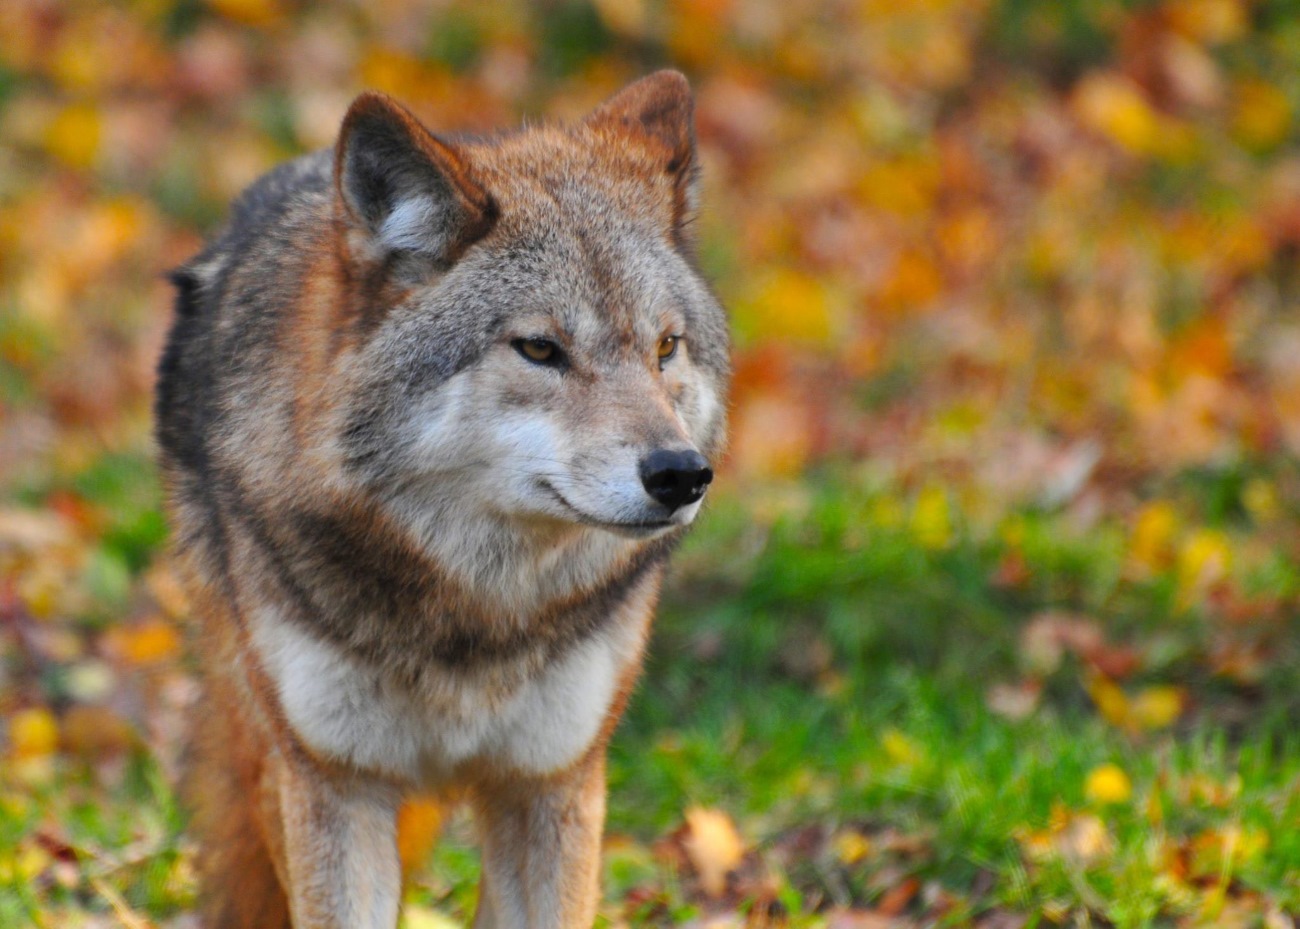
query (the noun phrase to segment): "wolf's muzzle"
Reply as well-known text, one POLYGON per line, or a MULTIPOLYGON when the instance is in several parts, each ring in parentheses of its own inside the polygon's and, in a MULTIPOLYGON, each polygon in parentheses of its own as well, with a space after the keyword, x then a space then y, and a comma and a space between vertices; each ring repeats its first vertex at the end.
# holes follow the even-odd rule
POLYGON ((658 449, 645 456, 640 465, 640 475, 645 490, 652 498, 672 511, 700 500, 713 477, 713 473, 706 459, 696 450, 680 450, 658 449))

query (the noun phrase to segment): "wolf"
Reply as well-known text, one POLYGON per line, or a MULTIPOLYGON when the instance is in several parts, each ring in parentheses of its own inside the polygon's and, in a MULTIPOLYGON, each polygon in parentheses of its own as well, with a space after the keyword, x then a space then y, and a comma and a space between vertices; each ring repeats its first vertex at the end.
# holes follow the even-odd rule
POLYGON ((690 90, 684 76, 668 70, 640 79, 574 124, 533 126, 480 137, 435 136, 398 102, 371 91, 350 105, 334 147, 280 166, 247 189, 204 251, 173 273, 177 305, 156 381, 156 433, 178 568, 193 604, 202 693, 195 710, 187 787, 198 841, 203 913, 210 928, 392 929, 402 898, 395 815, 412 792, 469 801, 481 836, 483 865, 475 927, 588 927, 595 917, 605 798, 605 749, 637 677, 668 556, 699 512, 723 438, 729 370, 728 321, 696 264, 692 229, 700 180, 690 90))

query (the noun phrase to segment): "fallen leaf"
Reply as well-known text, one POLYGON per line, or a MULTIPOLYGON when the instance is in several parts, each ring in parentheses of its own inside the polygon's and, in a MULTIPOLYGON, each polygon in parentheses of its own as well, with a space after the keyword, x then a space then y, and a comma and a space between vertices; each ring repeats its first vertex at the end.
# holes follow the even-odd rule
POLYGON ((986 693, 985 700, 990 711, 1009 720, 1018 721, 1028 718, 1037 708, 1042 691, 1042 685, 1039 681, 1028 680, 1016 684, 1002 683, 993 685, 986 693))
POLYGON ((954 537, 952 514, 947 492, 939 485, 931 484, 923 488, 913 504, 910 526, 914 537, 925 548, 932 550, 944 549, 951 545, 954 537))
POLYGON ((409 904, 403 907, 401 925, 403 929, 460 929, 461 923, 438 911, 419 905, 409 904))
POLYGON ((1082 863, 1091 863, 1113 851, 1114 843, 1104 823, 1096 816, 1089 814, 1080 814, 1071 818, 1065 827, 1056 837, 1055 843, 1058 850, 1066 856, 1082 863))
POLYGON ((896 916, 902 912, 915 897, 920 888, 920 881, 914 877, 908 877, 892 886, 881 896, 876 905, 877 911, 888 916, 896 916))
POLYGON ((34 707, 17 711, 11 717, 9 723, 9 745, 11 754, 18 759, 36 759, 53 754, 58 749, 59 739, 59 723, 50 711, 42 707, 34 707))
POLYGON ((95 760, 125 751, 136 739, 135 731, 130 723, 106 707, 78 705, 70 708, 63 718, 63 744, 70 753, 86 759, 95 760))
POLYGON ((842 864, 853 865, 864 859, 870 854, 872 847, 870 840, 861 833, 855 830, 845 830, 836 834, 832 841, 831 846, 836 857, 842 864))
POLYGON ((1174 507, 1166 501, 1155 501, 1142 508, 1136 517, 1129 542, 1129 560, 1147 573, 1155 573, 1166 569, 1172 562, 1174 553, 1173 540, 1179 525, 1179 517, 1174 507))
POLYGON ((1124 691, 1112 681, 1100 674, 1091 674, 1086 683, 1087 690, 1103 719, 1115 726, 1126 729, 1133 729, 1134 722, 1130 702, 1124 691))
POLYGON ((397 848, 403 873, 408 875, 424 863, 442 830, 445 819, 444 805, 432 797, 413 797, 406 800, 399 809, 397 819, 397 848))
POLYGON ((1106 763, 1092 770, 1087 776, 1085 784, 1085 794, 1091 802, 1104 805, 1124 803, 1130 799, 1132 794, 1132 785, 1130 779, 1123 770, 1113 763, 1106 763))
POLYGON ((903 766, 915 765, 923 759, 923 751, 917 742, 895 728, 888 728, 882 732, 880 739, 881 745, 892 764, 903 766))
POLYGON ((701 885, 707 895, 718 899, 725 892, 727 875, 739 865, 744 853, 744 845, 729 816, 721 811, 697 807, 687 809, 685 816, 688 829, 683 845, 700 879, 701 885))
POLYGON ((1083 78, 1075 93, 1074 106, 1082 123, 1117 143, 1124 149, 1135 154, 1150 154, 1156 150, 1161 132, 1161 121, 1139 86, 1124 76, 1109 72, 1098 72, 1083 78))
POLYGON ((1158 729, 1165 728, 1175 723, 1181 714, 1186 701, 1186 695, 1183 688, 1167 685, 1147 686, 1139 691, 1131 702, 1131 712, 1138 725, 1145 729, 1158 729))
POLYGON ((109 646, 129 663, 142 666, 155 665, 169 660, 179 655, 181 644, 179 632, 172 623, 160 618, 155 618, 136 625, 116 628, 109 638, 109 646))
POLYGON ((873 911, 846 909, 835 909, 828 912, 825 925, 827 929, 906 929, 913 924, 909 921, 873 911))

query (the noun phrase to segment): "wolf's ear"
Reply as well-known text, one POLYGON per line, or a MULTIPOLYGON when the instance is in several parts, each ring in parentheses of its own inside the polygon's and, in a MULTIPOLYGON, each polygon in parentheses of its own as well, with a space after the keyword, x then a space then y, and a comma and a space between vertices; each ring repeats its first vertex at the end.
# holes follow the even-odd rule
POLYGON ((446 266, 457 260, 466 248, 489 231, 496 217, 496 204, 490 195, 474 181, 458 151, 433 136, 410 112, 382 93, 368 92, 356 98, 345 116, 335 151, 335 185, 347 222, 364 234, 368 249, 376 257, 399 255, 422 258, 435 265, 446 266))
POLYGON ((693 217, 697 200, 698 173, 693 116, 694 102, 687 79, 679 71, 661 70, 632 83, 591 113, 585 122, 592 127, 614 131, 624 138, 638 143, 653 157, 655 166, 671 181, 674 194, 673 226, 678 233, 693 217))

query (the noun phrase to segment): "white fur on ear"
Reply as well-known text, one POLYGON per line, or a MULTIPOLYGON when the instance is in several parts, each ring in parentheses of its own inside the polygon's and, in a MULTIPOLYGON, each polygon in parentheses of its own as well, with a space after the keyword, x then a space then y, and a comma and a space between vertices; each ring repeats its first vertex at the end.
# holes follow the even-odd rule
POLYGON ((448 245, 446 231, 452 223, 447 204, 426 196, 416 196, 398 201, 383 219, 376 233, 377 244, 384 250, 423 253, 433 255, 441 254, 448 245))
MULTIPOLYGON (((384 95, 371 92, 357 97, 345 117, 335 149, 335 186, 350 227, 349 238, 358 253, 371 260, 387 256, 412 256, 442 264, 454 263, 466 247, 489 231, 496 219, 496 202, 473 178, 463 152, 433 136, 410 112, 384 95)), ((415 267, 407 263, 401 266, 409 272, 415 267)))

